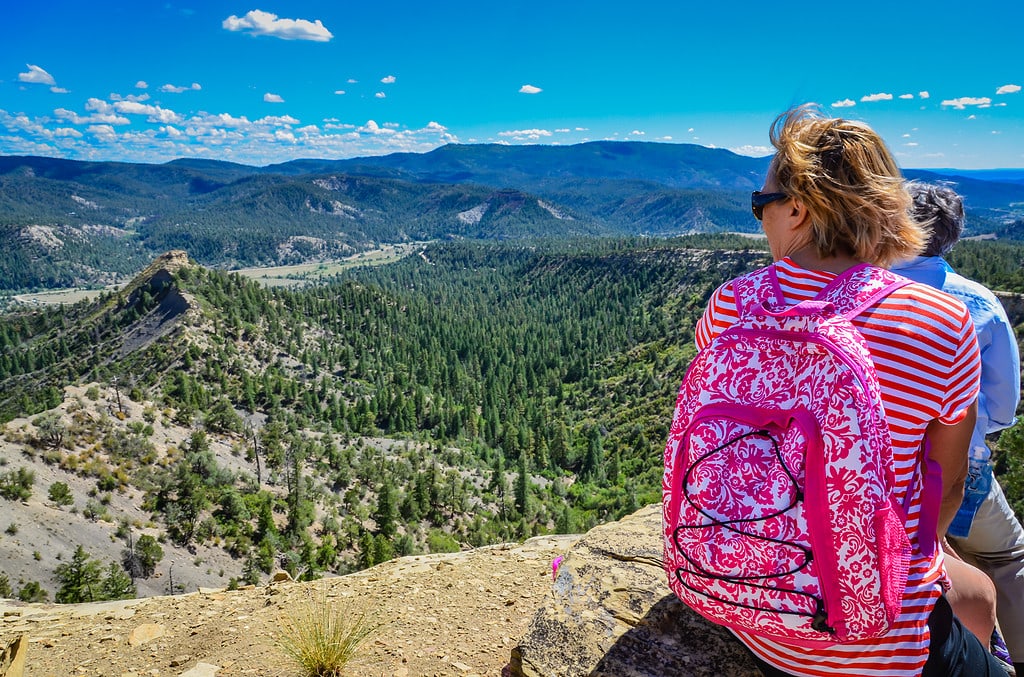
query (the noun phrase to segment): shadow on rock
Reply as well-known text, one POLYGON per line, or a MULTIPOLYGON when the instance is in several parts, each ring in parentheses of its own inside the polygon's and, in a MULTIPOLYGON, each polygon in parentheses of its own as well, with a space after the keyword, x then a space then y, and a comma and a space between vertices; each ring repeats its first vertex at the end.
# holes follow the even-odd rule
POLYGON ((596 527, 573 546, 561 564, 550 594, 537 612, 525 636, 513 650, 508 671, 513 677, 734 677, 757 677, 761 675, 744 647, 726 629, 709 622, 686 607, 669 591, 661 562, 661 506, 653 504, 617 522, 596 527))

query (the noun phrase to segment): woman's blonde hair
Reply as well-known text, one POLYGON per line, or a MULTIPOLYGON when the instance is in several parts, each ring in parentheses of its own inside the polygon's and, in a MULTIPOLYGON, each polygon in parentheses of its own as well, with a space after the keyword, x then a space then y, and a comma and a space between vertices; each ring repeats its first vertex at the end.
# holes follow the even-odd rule
POLYGON ((812 240, 819 255, 824 258, 841 254, 849 255, 861 261, 883 266, 918 255, 928 240, 928 233, 908 215, 912 203, 901 173, 883 140, 865 123, 837 118, 827 118, 816 105, 802 105, 783 113, 772 124, 770 138, 776 152, 769 169, 780 191, 804 204, 810 216, 812 240))

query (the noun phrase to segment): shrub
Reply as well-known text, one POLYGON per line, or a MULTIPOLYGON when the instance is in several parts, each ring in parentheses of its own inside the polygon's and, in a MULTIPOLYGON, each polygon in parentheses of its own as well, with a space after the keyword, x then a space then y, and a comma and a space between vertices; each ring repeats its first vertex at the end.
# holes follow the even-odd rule
POLYGON ((57 481, 50 485, 48 492, 48 496, 51 501, 57 505, 62 506, 72 505, 74 502, 73 496, 69 487, 66 483, 57 481))
POLYGON ((341 677, 349 664, 356 661, 360 645, 380 628, 369 619, 365 611, 352 611, 339 606, 327 598, 326 592, 322 590, 313 597, 309 598, 282 619, 279 647, 295 664, 303 677, 341 677))
POLYGON ((21 467, 16 470, 8 471, 0 474, 0 496, 8 500, 26 500, 32 495, 32 486, 35 480, 35 473, 31 470, 25 467, 21 467))
POLYGON ((457 540, 450 534, 436 528, 430 530, 427 537, 427 545, 430 553, 452 553, 459 552, 461 548, 457 540))
POLYGON ((45 602, 48 598, 48 594, 37 581, 29 581, 24 583, 18 593, 18 599, 24 602, 45 602))

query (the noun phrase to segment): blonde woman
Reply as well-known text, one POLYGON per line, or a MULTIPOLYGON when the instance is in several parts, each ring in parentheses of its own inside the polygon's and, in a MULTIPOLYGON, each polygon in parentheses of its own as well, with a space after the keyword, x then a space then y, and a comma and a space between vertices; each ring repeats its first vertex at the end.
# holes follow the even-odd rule
MULTIPOLYGON (((882 637, 813 650, 734 630, 755 656, 766 675, 889 677, 1004 675, 1003 670, 980 641, 955 617, 945 596, 950 578, 941 548, 933 547, 950 523, 962 500, 968 445, 974 425, 980 372, 979 353, 970 316, 964 304, 930 287, 914 283, 897 290, 853 321, 868 344, 879 379, 892 440, 898 498, 907 509, 906 529, 913 548, 901 612, 892 629, 882 637), (924 438, 930 442, 930 460, 942 469, 943 496, 936 529, 927 526, 920 534, 924 438)), ((816 107, 802 106, 781 115, 772 125, 771 141, 776 150, 763 189, 752 194, 752 209, 767 237, 781 294, 787 306, 811 299, 836 276, 861 263, 884 267, 920 253, 928 236, 909 216, 910 201, 899 169, 882 139, 864 123, 826 117, 816 107)), ((716 290, 696 330, 697 347, 702 349, 738 318, 731 281, 716 290)), ((973 594, 962 588, 964 598, 986 601, 988 590, 973 594)), ((973 623, 978 632, 985 633, 985 612, 973 623)))

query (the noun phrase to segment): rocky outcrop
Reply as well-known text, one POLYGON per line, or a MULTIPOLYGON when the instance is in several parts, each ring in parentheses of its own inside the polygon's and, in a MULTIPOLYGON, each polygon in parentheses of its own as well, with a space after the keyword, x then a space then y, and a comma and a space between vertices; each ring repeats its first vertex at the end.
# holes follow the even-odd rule
POLYGON ((651 505, 622 520, 597 527, 586 534, 563 558, 552 589, 533 618, 526 634, 513 650, 509 673, 515 677, 665 677, 757 677, 761 675, 745 649, 728 631, 709 622, 683 605, 668 588, 661 564, 661 505, 651 505))
POLYGON ((23 677, 62 677, 70 675, 190 677, 275 676, 300 674, 279 647, 283 629, 298 618, 324 618, 324 608, 358 617, 364 611, 375 630, 357 652, 356 664, 343 674, 378 677, 497 677, 509 659, 508 655, 552 585, 550 563, 556 556, 564 556, 579 536, 541 536, 520 544, 503 544, 455 553, 408 556, 353 574, 310 582, 282 580, 240 590, 206 590, 180 595, 74 605, 32 604, 0 599, 0 648, 19 639, 28 653, 23 677))
POLYGON ((19 642, 26 677, 79 674, 126 675, 158 674, 173 677, 294 674, 278 645, 285 620, 320 607, 369 613, 377 629, 362 648, 351 674, 397 677, 495 677, 500 673, 529 677, 759 677, 745 649, 727 632, 687 610, 668 590, 660 563, 660 508, 655 504, 617 522, 599 526, 584 536, 549 536, 457 553, 404 557, 351 575, 306 583, 281 578, 264 586, 234 591, 205 589, 185 595, 74 605, 28 604, 0 599, 0 648, 19 642), (551 562, 559 557, 563 560, 552 582, 551 562))

